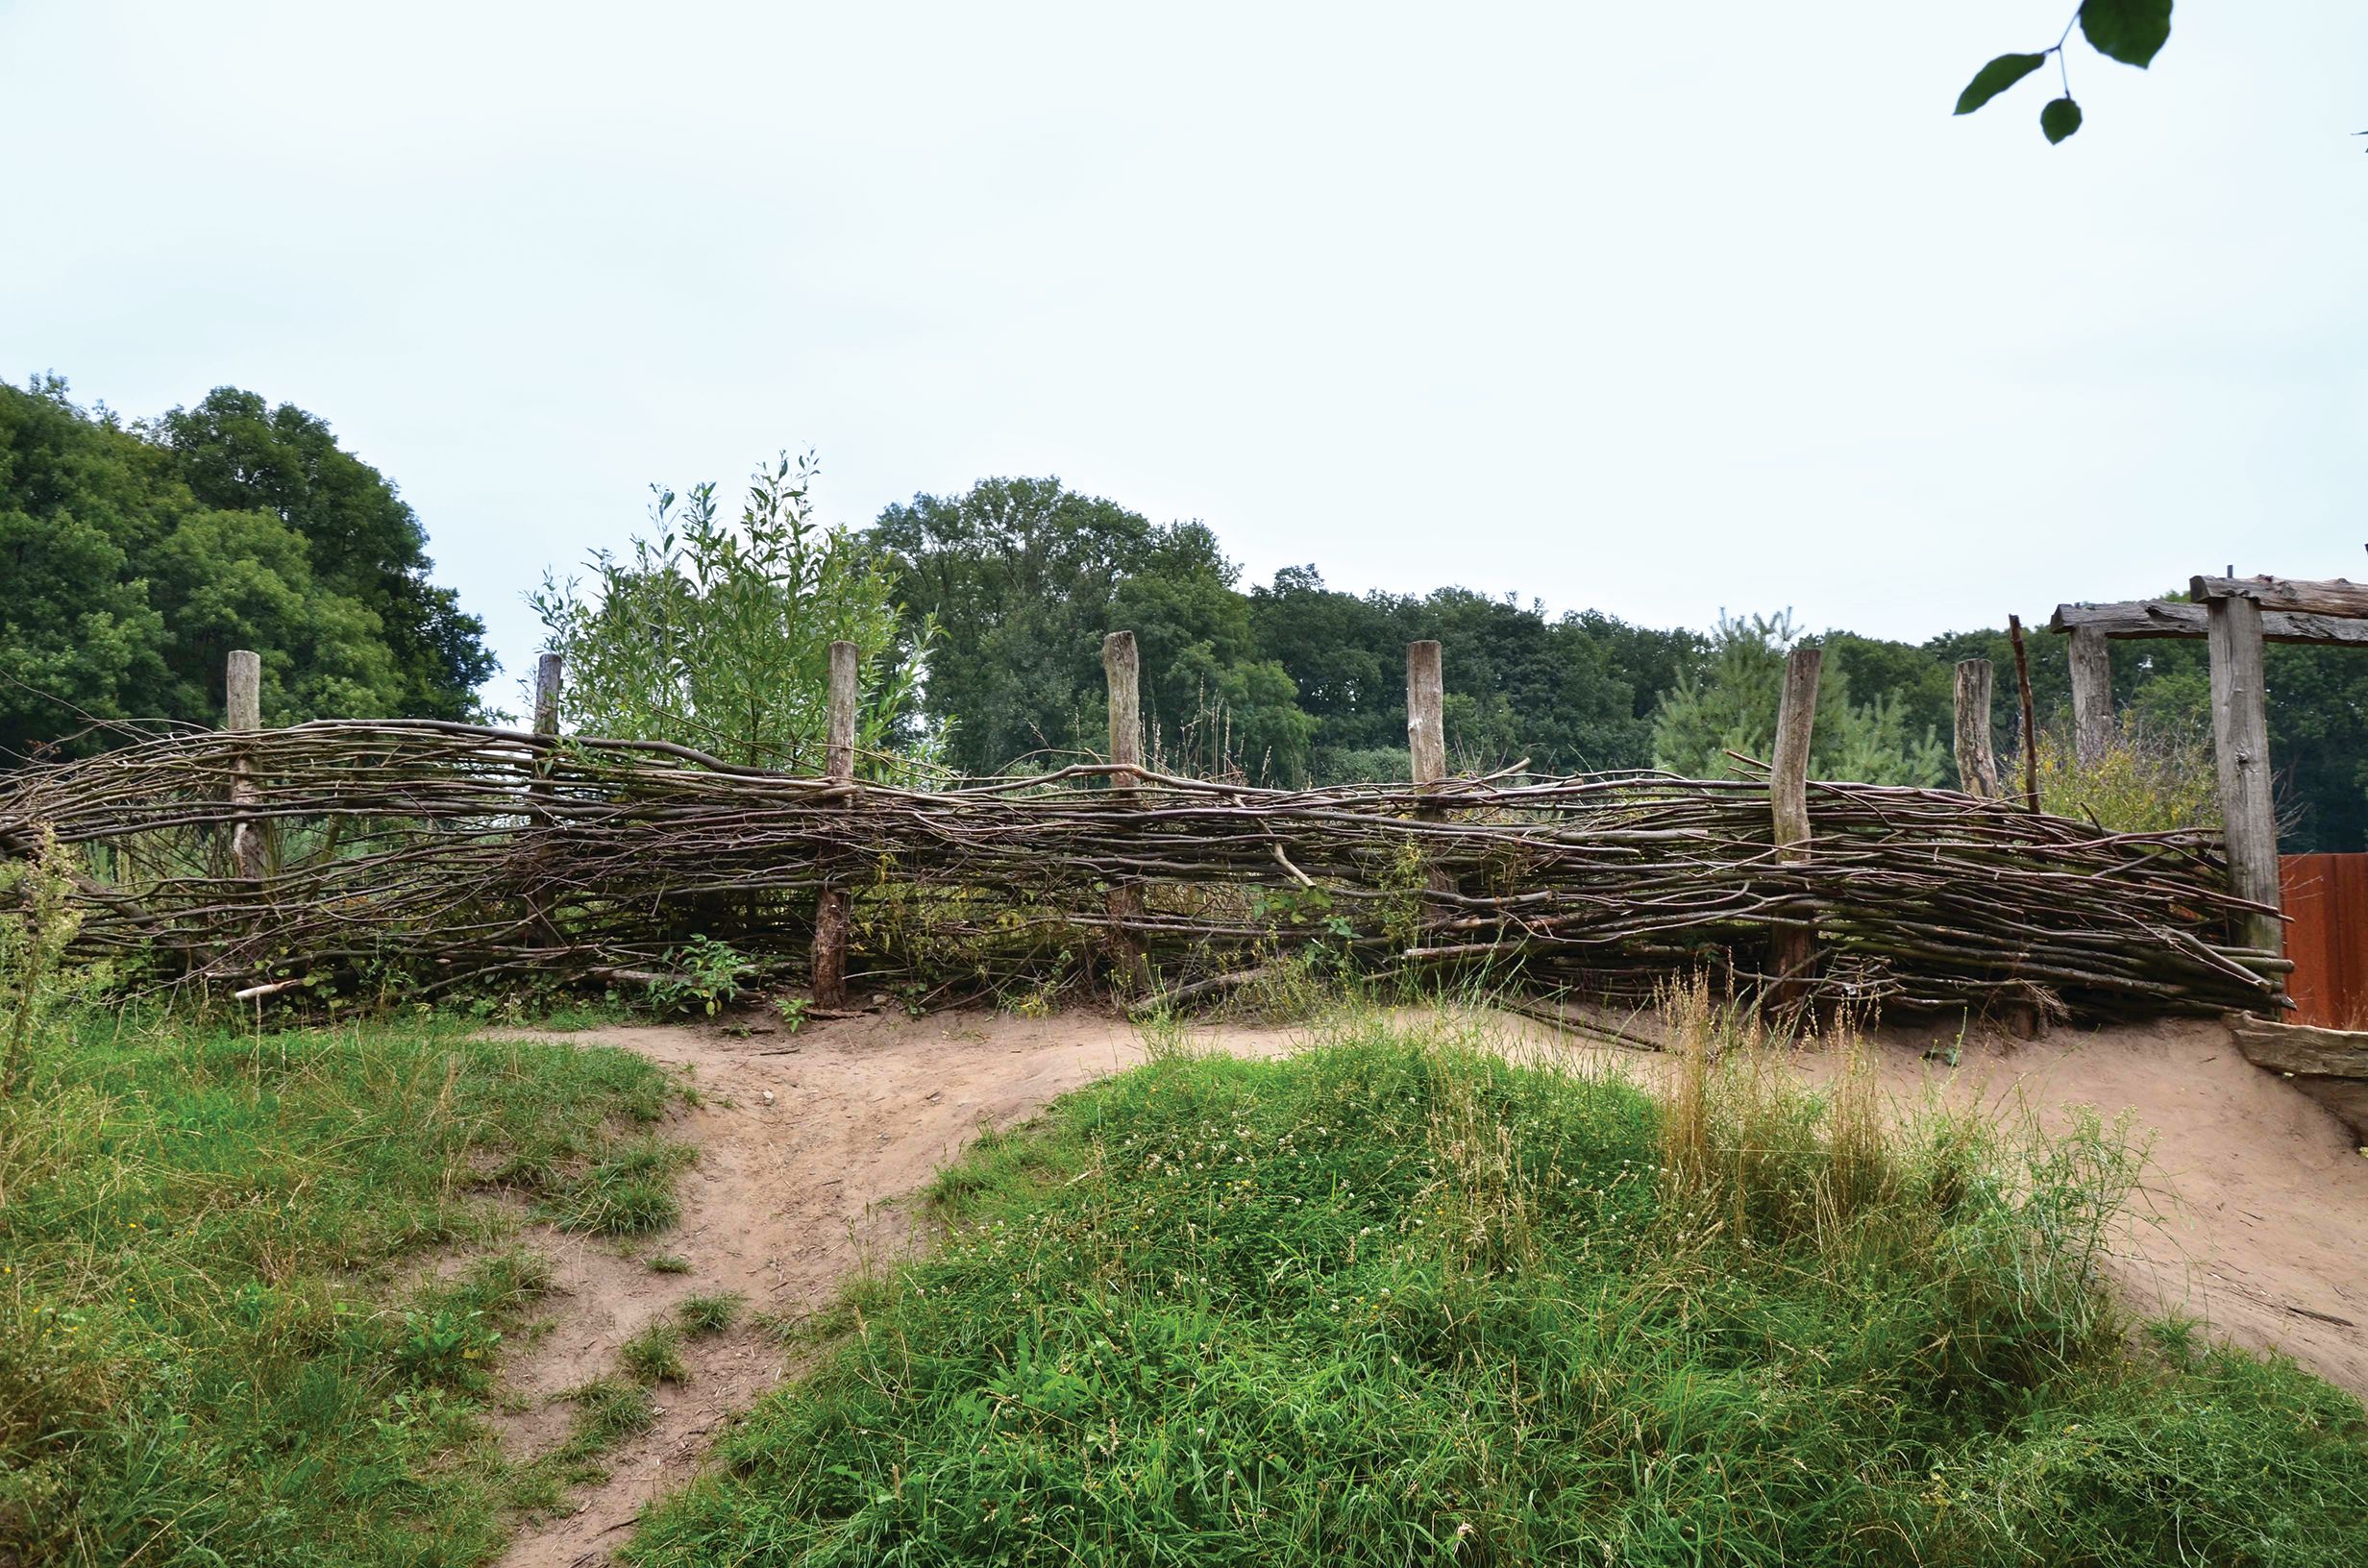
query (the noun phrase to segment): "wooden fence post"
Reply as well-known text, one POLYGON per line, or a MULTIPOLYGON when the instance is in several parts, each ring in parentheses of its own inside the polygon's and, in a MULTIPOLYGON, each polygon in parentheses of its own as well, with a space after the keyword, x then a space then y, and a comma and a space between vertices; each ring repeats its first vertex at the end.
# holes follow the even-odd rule
MULTIPOLYGON (((2238 896, 2275 908, 2281 904, 2278 843, 2269 768, 2260 604, 2249 597, 2212 597, 2207 604, 2210 680, 2219 793, 2232 890, 2238 896)), ((2243 916, 2238 924, 2238 937, 2245 945, 2283 954, 2282 923, 2275 915, 2243 916)))
MULTIPOLYGON (((819 892, 812 952, 812 998, 817 1007, 833 1010, 846 1007, 846 971, 850 925, 849 895, 844 888, 828 884, 819 892)), ((851 642, 835 641, 830 645, 826 741, 826 777, 834 784, 852 782, 857 696, 858 649, 851 642)))
POLYGON ((2035 713, 2026 648, 2018 615, 2010 614, 2008 619, 2010 641, 2015 662, 2020 721, 2021 759, 2025 809, 2035 814, 2041 809, 2037 775, 2035 713))
POLYGON ((543 736, 555 736, 558 732, 558 720, 562 674, 562 656, 555 652, 544 652, 538 659, 534 690, 533 733, 543 736))
MULTIPOLYGON (((1775 736, 1769 788, 1774 841, 1780 864, 1798 865, 1809 861, 1812 833, 1806 791, 1823 650, 1815 648, 1794 648, 1788 657, 1775 736)), ((1769 946, 1775 976, 1773 999, 1781 1006, 1794 1006, 1808 995, 1816 954, 1813 917, 1777 927, 1769 946)))
MULTIPOLYGON (((1408 734, 1412 780, 1423 792, 1446 779, 1447 768, 1443 730, 1443 678, 1442 646, 1437 640, 1420 640, 1409 643, 1407 668, 1408 734)), ((1454 894, 1455 884, 1452 874, 1434 864, 1428 871, 1427 882, 1431 894, 1454 894)), ((1420 921, 1427 926, 1449 918, 1450 907, 1435 901, 1426 901, 1420 912, 1420 921)), ((1416 807, 1418 821, 1437 821, 1444 819, 1443 809, 1424 803, 1416 807)))
POLYGON ((2075 626, 2068 635, 2075 762, 2084 768, 2100 762, 2112 746, 2116 728, 2112 701, 2109 642, 2098 628, 2075 626))
MULTIPOLYGON (((1106 681, 1109 757, 1115 769, 1133 769, 1142 766, 1142 729, 1140 712, 1138 648, 1133 631, 1110 631, 1103 641, 1102 659, 1106 681)), ((1111 953, 1118 981, 1124 993, 1139 997, 1149 994, 1152 977, 1145 951, 1126 922, 1141 919, 1145 904, 1140 890, 1117 886, 1107 894, 1111 953)), ((1136 774, 1113 772, 1110 787, 1115 804, 1132 806, 1138 794, 1136 774)))
POLYGON ((1989 659, 1969 658, 1955 665, 1955 752, 1961 789, 1966 795, 1994 799, 2001 791, 1992 742, 1991 723, 1993 671, 1989 659))
POLYGON ((1446 757, 1443 735, 1443 680, 1441 644, 1433 639, 1411 642, 1408 649, 1407 676, 1408 737, 1413 781, 1418 786, 1435 785, 1446 776, 1446 757))
MULTIPOLYGON (((226 730, 252 734, 261 729, 259 701, 261 666, 259 652, 236 649, 228 654, 226 669, 226 730)), ((263 823, 243 817, 234 820, 232 831, 232 858, 237 876, 259 879, 264 873, 266 863, 263 823)), ((243 751, 235 763, 231 791, 234 803, 252 802, 259 797, 252 763, 243 751)))

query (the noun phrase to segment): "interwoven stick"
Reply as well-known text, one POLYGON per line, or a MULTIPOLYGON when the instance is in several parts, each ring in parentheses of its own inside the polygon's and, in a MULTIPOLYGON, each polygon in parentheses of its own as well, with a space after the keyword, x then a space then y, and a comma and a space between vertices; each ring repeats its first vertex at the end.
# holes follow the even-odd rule
POLYGON ((691 934, 726 941, 780 979, 801 973, 818 891, 836 882, 853 895, 852 981, 960 992, 1034 982, 1103 946, 1113 888, 1143 894, 1125 927, 1168 986, 1251 972, 1320 943, 1337 961, 1426 973, 1469 967, 1540 990, 1632 991, 1702 965, 1757 985, 1773 925, 1813 919, 1828 959, 1816 984, 1823 1000, 1944 1007, 2031 1002, 2094 1017, 2260 1008, 2279 992, 2283 963, 2228 941, 2232 919, 2257 908, 2230 894, 2217 838, 2200 831, 2120 835, 1949 792, 1833 783, 1810 786, 1813 853, 1797 864, 1777 856, 1764 778, 1691 780, 1643 773, 1271 791, 1126 771, 1132 793, 1109 790, 1113 768, 1091 765, 935 790, 763 773, 665 744, 563 739, 440 723, 352 721, 226 737, 204 733, 157 738, 77 762, 21 770, 0 784, 0 853, 29 855, 44 827, 85 852, 83 949, 137 956, 156 981, 247 988, 291 978, 345 985, 392 979, 429 993, 470 980, 666 974, 691 934), (259 823, 269 849, 262 876, 241 876, 229 841, 239 821, 259 823))

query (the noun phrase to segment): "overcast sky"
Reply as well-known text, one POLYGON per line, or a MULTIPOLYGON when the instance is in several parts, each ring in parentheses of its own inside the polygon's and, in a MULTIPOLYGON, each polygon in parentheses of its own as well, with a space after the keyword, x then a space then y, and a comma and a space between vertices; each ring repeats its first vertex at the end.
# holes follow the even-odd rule
POLYGON ((825 517, 860 525, 887 502, 1000 474, 1052 474, 1155 517, 1204 519, 1253 580, 1311 560, 1336 587, 1419 590, 1449 582, 1664 625, 1792 605, 1806 624, 1908 637, 2170 587, 2199 570, 2368 576, 2368 7, 2357 0, 2188 0, 2150 73, 2071 51, 2086 129, 2052 150, 2035 128, 2053 68, 1968 120, 1947 110, 1989 56, 2052 41, 2070 0, 1499 7, 1148 7, 113 5, 0 0, 0 374, 63 373, 79 398, 147 415, 231 382, 304 405, 399 483, 513 675, 535 648, 524 590, 643 524, 650 481, 736 480, 779 447, 819 452, 825 517))

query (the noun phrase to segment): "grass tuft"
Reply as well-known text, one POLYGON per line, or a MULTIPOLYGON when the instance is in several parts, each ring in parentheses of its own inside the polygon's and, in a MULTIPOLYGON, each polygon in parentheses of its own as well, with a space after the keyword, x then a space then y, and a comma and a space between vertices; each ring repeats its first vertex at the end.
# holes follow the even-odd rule
POLYGON ((695 1156, 690 1145, 653 1135, 627 1140, 601 1155, 580 1174, 562 1180, 546 1206, 550 1216, 561 1229, 605 1236, 629 1237, 651 1234, 672 1225, 680 1213, 675 1179, 695 1156))
POLYGON ((568 1440, 552 1456, 561 1465, 576 1465, 600 1457, 627 1439, 649 1430, 656 1421, 656 1408, 649 1389, 643 1384, 617 1377, 604 1377, 580 1385, 563 1395, 576 1408, 568 1440))
POLYGON ((737 1292, 715 1292, 691 1295, 678 1306, 678 1319, 685 1333, 693 1336, 703 1336, 721 1333, 731 1327, 745 1303, 745 1298, 737 1292))
POLYGON ((629 1376, 642 1384, 687 1381, 688 1370, 681 1352, 682 1333, 675 1323, 660 1320, 653 1322, 620 1345, 619 1361, 629 1376))

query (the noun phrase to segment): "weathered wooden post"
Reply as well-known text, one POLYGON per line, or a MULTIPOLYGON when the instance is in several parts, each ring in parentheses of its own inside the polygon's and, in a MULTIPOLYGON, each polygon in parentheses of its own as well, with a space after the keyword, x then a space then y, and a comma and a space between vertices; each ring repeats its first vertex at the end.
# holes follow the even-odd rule
MULTIPOLYGON (((1107 633, 1101 650, 1106 682, 1109 756, 1115 770, 1140 769, 1142 758, 1138 649, 1134 633, 1130 630, 1107 633)), ((1149 994, 1152 981, 1147 958, 1129 922, 1141 919, 1145 903, 1138 889, 1115 886, 1107 895, 1111 954, 1118 982, 1126 993, 1139 997, 1149 994)), ((1138 775, 1115 771, 1109 783, 1115 804, 1131 808, 1138 795, 1138 775)))
MULTIPOLYGON (((538 656, 533 694, 533 732, 542 738, 557 736, 563 665, 562 654, 546 651, 538 656)), ((538 748, 531 761, 532 776, 527 787, 530 820, 537 825, 547 825, 551 820, 547 804, 552 789, 548 777, 555 759, 549 748, 538 748)), ((530 900, 529 907, 533 930, 555 947, 563 943, 540 897, 530 900)))
POLYGON ((2008 621, 2010 641, 2015 662, 2020 721, 2021 759, 2025 809, 2035 814, 2041 809, 2037 774, 2035 711, 2025 643, 2018 615, 2010 614, 2008 621))
POLYGON ((536 735, 554 736, 557 735, 563 664, 561 655, 555 652, 544 652, 538 658, 534 689, 533 730, 536 735))
MULTIPOLYGON (((857 695, 858 649, 852 642, 835 641, 830 645, 826 736, 826 777, 834 784, 852 784, 857 695)), ((849 895, 844 888, 827 884, 819 892, 812 952, 812 996, 816 1007, 834 1010, 846 1007, 846 972, 850 925, 849 895)))
MULTIPOLYGON (((228 654, 226 669, 226 730, 249 734, 260 731, 260 656, 256 650, 234 649, 228 654)), ((259 821, 241 816, 233 820, 232 857, 236 875, 258 879, 264 874, 266 862, 263 825, 259 821)), ((242 749, 235 761, 231 792, 234 804, 252 803, 259 797, 251 757, 242 749)))
POLYGON ((1984 798, 1996 798, 2000 786, 1992 742, 1991 723, 1993 671, 1989 659, 1969 658, 1955 665, 1955 752, 1961 789, 1965 794, 1984 798))
POLYGON ((2076 764, 2084 768, 2100 762, 2112 746, 2115 730, 2112 698, 2109 643, 2100 628, 2075 625, 2067 635, 2074 730, 2074 753, 2076 764))
MULTIPOLYGON (((2219 794, 2232 891, 2240 897, 2277 909, 2281 902, 2279 853, 2268 757, 2261 605, 2254 598, 2232 592, 2207 600, 2210 680, 2219 794)), ((2275 914, 2248 915, 2239 919, 2238 934, 2244 944, 2282 955, 2283 950, 2282 922, 2275 914)))
MULTIPOLYGON (((1408 732, 1412 780, 1424 795, 1447 777, 1447 766, 1443 728, 1443 676, 1442 646, 1437 640, 1420 640, 1409 643, 1407 668, 1408 732)), ((1453 876, 1436 864, 1429 869, 1426 881, 1432 894, 1452 894, 1455 890, 1453 876)), ((1449 907, 1435 900, 1426 900, 1419 916, 1425 925, 1446 919, 1449 907)), ((1443 821, 1443 809, 1425 803, 1417 805, 1417 820, 1426 821, 1443 821)))
POLYGON ((1435 785, 1446 776, 1446 755, 1443 735, 1443 679, 1441 643, 1422 639, 1409 644, 1407 669, 1408 734, 1413 782, 1418 786, 1435 785))
MULTIPOLYGON (((1818 648, 1794 648, 1788 657, 1775 736, 1769 788, 1774 841, 1779 864, 1799 865, 1809 861, 1812 833, 1806 791, 1822 655, 1818 648)), ((1815 933, 1813 916, 1777 927, 1769 947, 1775 979, 1773 998, 1779 1006, 1796 1006, 1809 992, 1815 961, 1815 933)))

